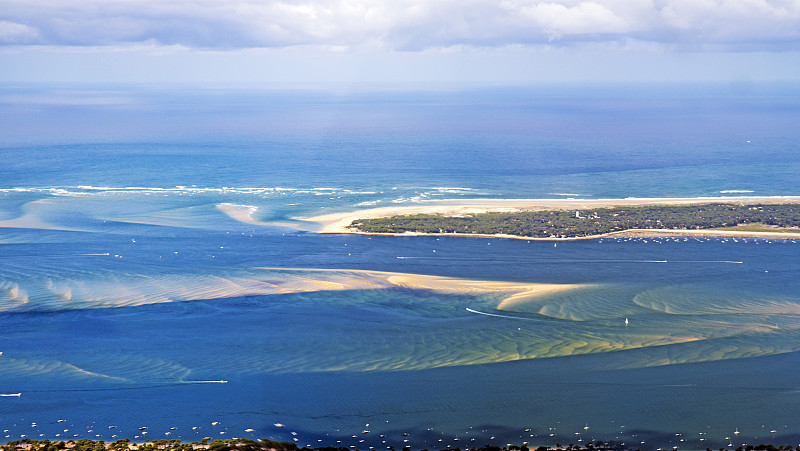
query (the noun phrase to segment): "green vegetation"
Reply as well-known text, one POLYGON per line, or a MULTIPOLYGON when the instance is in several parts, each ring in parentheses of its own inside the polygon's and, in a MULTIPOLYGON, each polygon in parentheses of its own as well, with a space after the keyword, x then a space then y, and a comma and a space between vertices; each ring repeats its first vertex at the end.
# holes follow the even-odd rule
POLYGON ((794 229, 781 228, 764 224, 758 223, 746 224, 741 224, 731 227, 725 227, 716 230, 724 230, 746 232, 759 232, 782 233, 799 233, 800 230, 794 229))
MULTIPOLYGON (((408 232, 440 234, 451 233, 495 235, 500 234, 539 238, 568 238, 598 235, 632 229, 714 229, 759 224, 758 231, 780 231, 780 228, 800 227, 800 204, 745 205, 721 203, 706 204, 623 207, 569 210, 525 211, 510 213, 486 213, 463 216, 448 216, 424 214, 357 220, 347 227, 366 233, 403 233, 408 232)), ((754 231, 739 228, 735 230, 754 231)))

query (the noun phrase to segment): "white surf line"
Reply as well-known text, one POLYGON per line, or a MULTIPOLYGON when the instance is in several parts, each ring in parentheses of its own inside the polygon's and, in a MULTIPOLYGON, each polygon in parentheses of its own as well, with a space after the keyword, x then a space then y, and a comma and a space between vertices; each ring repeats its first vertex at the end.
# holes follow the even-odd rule
POLYGON ((21 397, 21 393, 10 393, 8 394, 0 394, 0 397, 21 397))
POLYGON ((226 380, 189 380, 185 381, 182 381, 182 383, 189 384, 193 384, 212 383, 218 383, 223 384, 229 382, 226 380))
POLYGON ((539 322, 544 321, 540 319, 528 318, 506 315, 496 314, 478 311, 467 307, 465 310, 472 313, 486 316, 493 317, 508 319, 522 320, 525 321, 539 322))

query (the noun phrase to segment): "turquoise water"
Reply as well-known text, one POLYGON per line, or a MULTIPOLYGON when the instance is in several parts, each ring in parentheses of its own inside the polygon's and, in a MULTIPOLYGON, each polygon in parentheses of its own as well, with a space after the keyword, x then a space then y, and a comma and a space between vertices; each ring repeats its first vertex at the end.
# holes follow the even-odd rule
POLYGON ((3 141, 0 151, 0 394, 0 412, 4 438, 184 439, 266 437, 314 446, 445 448, 508 443, 542 445, 612 440, 649 449, 677 446, 686 449, 800 441, 797 365, 800 354, 800 242, 788 240, 702 238, 599 240, 553 243, 479 238, 318 235, 298 217, 390 205, 413 205, 431 199, 797 195, 798 89, 774 85, 739 94, 715 87, 661 87, 345 93, 131 89, 91 89, 6 86, 0 95, 3 141), (497 309, 512 291, 470 290, 463 280, 576 285, 570 289, 497 309), (453 278, 461 289, 445 289, 397 283, 395 273, 453 278), (252 211, 252 223, 240 222, 232 211, 252 211))

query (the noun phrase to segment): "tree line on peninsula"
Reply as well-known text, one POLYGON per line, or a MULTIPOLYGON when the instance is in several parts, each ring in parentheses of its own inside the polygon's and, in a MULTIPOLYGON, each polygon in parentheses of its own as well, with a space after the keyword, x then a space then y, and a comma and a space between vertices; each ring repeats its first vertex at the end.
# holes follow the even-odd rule
POLYGON ((358 232, 400 234, 409 232, 431 234, 445 234, 449 233, 494 235, 498 234, 537 238, 570 238, 600 235, 632 229, 669 229, 680 230, 717 229, 748 225, 762 225, 765 230, 800 227, 800 204, 758 204, 746 205, 722 203, 598 208, 582 210, 555 210, 507 212, 492 212, 460 216, 448 216, 432 214, 422 214, 355 220, 347 227, 358 232))

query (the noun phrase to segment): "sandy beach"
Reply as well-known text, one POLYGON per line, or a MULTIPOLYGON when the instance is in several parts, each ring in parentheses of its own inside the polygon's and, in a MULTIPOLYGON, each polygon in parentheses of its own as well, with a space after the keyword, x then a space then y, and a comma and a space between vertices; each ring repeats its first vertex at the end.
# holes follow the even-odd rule
MULTIPOLYGON (((776 196, 772 197, 710 197, 688 198, 635 198, 613 199, 454 199, 425 201, 420 204, 374 208, 295 219, 319 224, 319 229, 315 232, 323 234, 369 234, 352 230, 347 228, 354 220, 418 214, 436 214, 448 216, 456 216, 478 214, 492 212, 508 212, 554 210, 574 210, 631 206, 668 205, 687 205, 709 203, 762 204, 800 204, 800 196, 776 196)), ((642 229, 636 229, 595 236, 572 238, 540 238, 520 237, 509 235, 450 234, 447 236, 486 236, 508 238, 519 238, 529 240, 560 240, 591 239, 612 236, 732 236, 774 238, 800 238, 800 229, 797 233, 708 230, 642 229)), ((408 232, 399 236, 432 235, 408 232)))

